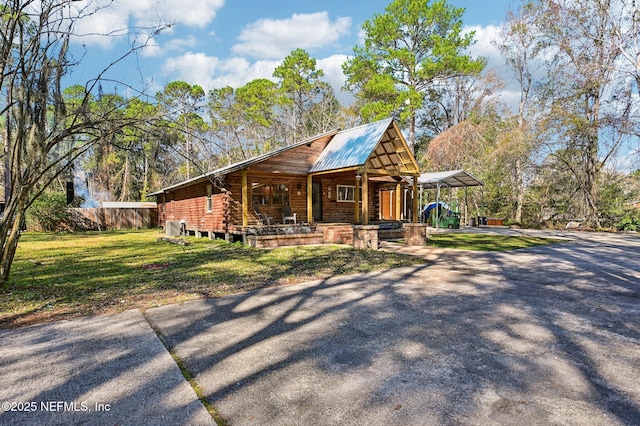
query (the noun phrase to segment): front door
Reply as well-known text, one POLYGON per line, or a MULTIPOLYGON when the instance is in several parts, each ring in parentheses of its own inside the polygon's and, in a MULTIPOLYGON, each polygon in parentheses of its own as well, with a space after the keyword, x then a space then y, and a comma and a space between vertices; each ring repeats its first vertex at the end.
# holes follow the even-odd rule
POLYGON ((314 182, 312 185, 312 210, 313 220, 316 222, 322 220, 322 187, 321 183, 314 182))
POLYGON ((381 219, 386 220, 395 220, 396 216, 396 202, 395 204, 396 190, 381 190, 380 193, 380 215, 381 219))

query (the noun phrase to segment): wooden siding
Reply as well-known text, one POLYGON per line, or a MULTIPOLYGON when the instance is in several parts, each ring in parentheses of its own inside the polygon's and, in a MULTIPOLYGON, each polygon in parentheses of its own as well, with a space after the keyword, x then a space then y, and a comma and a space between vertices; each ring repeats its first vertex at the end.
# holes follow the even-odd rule
POLYGON ((212 204, 213 208, 211 212, 206 212, 207 198, 207 186, 212 183, 203 181, 187 187, 180 188, 162 195, 158 197, 158 205, 159 225, 164 227, 167 221, 185 221, 188 229, 206 229, 211 230, 215 229, 222 230, 224 227, 224 219, 228 209, 226 205, 227 198, 227 194, 219 188, 213 186, 212 190, 212 204))
MULTIPOLYGON (((296 213, 299 222, 306 221, 307 204, 306 175, 299 176, 280 174, 273 174, 261 173, 250 170, 248 174, 249 198, 249 210, 250 214, 254 213, 252 202, 253 197, 251 189, 253 184, 286 184, 288 187, 289 203, 292 213, 296 213)), ((282 223, 282 205, 273 205, 269 206, 258 206, 262 214, 272 217, 275 223, 282 223)))
POLYGON ((302 175, 306 176, 317 158, 331 140, 331 136, 326 136, 308 144, 293 148, 273 157, 268 160, 251 166, 250 170, 254 172, 275 174, 298 175, 302 175))
MULTIPOLYGON (((323 222, 342 222, 353 223, 355 219, 355 202, 347 202, 337 201, 337 185, 342 185, 355 186, 356 182, 354 172, 334 175, 321 175, 314 179, 314 182, 321 182, 322 188, 323 222)), ((369 221, 377 220, 378 216, 378 185, 373 182, 369 182, 368 195, 369 193, 369 221)), ((361 212, 361 202, 360 207, 361 212)))
MULTIPOLYGON (((188 228, 206 231, 227 232, 225 224, 242 226, 242 179, 241 172, 237 171, 227 176, 224 182, 225 192, 220 194, 220 189, 215 188, 212 196, 213 206, 213 212, 206 212, 206 187, 204 183, 178 189, 158 197, 159 225, 164 226, 167 221, 175 220, 179 221, 184 220, 188 228)), ((306 176, 297 176, 248 171, 248 184, 250 189, 253 183, 269 184, 282 183, 287 184, 289 189, 289 203, 293 213, 297 213, 298 221, 304 223, 306 216, 306 176)), ((281 204, 270 206, 260 206, 261 213, 273 218, 275 223, 282 223, 281 204)), ((254 212, 253 206, 249 206, 249 226, 260 224, 254 212)), ((252 194, 249 190, 249 203, 252 203, 252 194)))
MULTIPOLYGON (((236 171, 224 177, 222 182, 229 199, 218 198, 216 194, 222 191, 214 187, 213 203, 214 207, 211 213, 206 213, 206 193, 207 181, 196 182, 192 185, 170 191, 157 197, 158 205, 159 225, 164 226, 167 220, 186 220, 188 228, 221 232, 225 232, 225 219, 229 225, 242 226, 242 171, 236 171), (227 206, 225 211, 223 204, 227 206)), ((298 147, 293 148, 267 160, 253 165, 248 170, 248 185, 250 189, 253 183, 271 184, 276 183, 286 183, 289 189, 289 203, 293 213, 296 213, 300 222, 306 221, 306 177, 309 169, 319 154, 332 138, 328 136, 298 147)), ((261 213, 273 218, 276 223, 282 222, 281 205, 260 206, 261 213)), ((248 208, 249 214, 249 225, 257 225, 259 221, 251 204, 248 208)), ((252 203, 251 190, 247 200, 252 203)))

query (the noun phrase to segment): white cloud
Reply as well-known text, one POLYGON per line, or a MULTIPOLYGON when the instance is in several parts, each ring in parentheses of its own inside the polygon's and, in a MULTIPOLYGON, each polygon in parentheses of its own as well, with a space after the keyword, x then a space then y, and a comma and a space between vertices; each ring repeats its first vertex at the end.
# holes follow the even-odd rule
POLYGON ((518 85, 514 82, 512 71, 508 69, 500 52, 492 43, 499 38, 500 27, 495 25, 489 25, 485 27, 477 26, 464 27, 463 32, 475 31, 475 37, 476 43, 469 48, 469 53, 473 56, 483 56, 487 61, 486 70, 494 70, 496 73, 506 84, 505 88, 495 95, 513 112, 517 111, 520 98, 520 93, 518 85))
POLYGON ((349 57, 345 55, 333 55, 326 58, 320 59, 317 60, 317 68, 323 70, 325 74, 324 80, 330 83, 334 90, 338 100, 344 103, 351 100, 351 96, 345 93, 341 90, 344 85, 346 77, 345 76, 342 69, 342 65, 349 57))
POLYGON ((361 28, 358 32, 357 43, 357 44, 362 45, 364 45, 366 40, 367 34, 364 29, 361 28))
POLYGON ((107 49, 111 47, 116 41, 128 33, 127 26, 127 17, 114 11, 107 10, 103 10, 98 13, 90 14, 81 18, 76 21, 74 34, 78 35, 72 39, 88 46, 98 46, 107 49))
MULTIPOLYGON (((168 59, 163 66, 163 73, 167 81, 183 80, 193 84, 199 84, 207 90, 227 86, 237 88, 254 79, 261 78, 273 79, 272 72, 292 50, 298 47, 308 49, 334 43, 349 30, 350 18, 342 18, 331 23, 326 12, 306 15, 294 15, 288 20, 261 20, 245 28, 240 37, 242 42, 232 47, 237 56, 222 58, 199 52, 190 52, 168 59), (261 60, 251 60, 252 56, 261 60)), ((498 51, 490 42, 497 36, 499 27, 491 25, 486 27, 466 27, 466 31, 475 30, 477 43, 469 49, 472 56, 483 56, 489 60, 488 68, 501 70, 505 79, 509 79, 498 51)), ((338 54, 317 59, 317 67, 325 72, 325 80, 331 84, 341 102, 346 103, 351 102, 350 95, 341 91, 345 81, 342 64, 348 59, 347 55, 338 54)), ((198 42, 192 38, 170 42, 160 47, 164 50, 176 50, 192 47, 198 42)), ((519 97, 519 93, 511 87, 507 87, 500 95, 507 104, 512 105, 519 97)))
POLYGON ((178 51, 187 50, 184 48, 192 47, 197 44, 197 39, 193 36, 188 36, 184 38, 176 38, 171 40, 164 44, 164 48, 170 51, 178 51))
POLYGON ((170 40, 163 44, 160 44, 157 39, 150 39, 142 50, 142 57, 159 57, 171 52, 179 51, 181 52, 193 47, 198 43, 197 39, 193 36, 189 36, 184 38, 175 38, 170 40))
POLYGON ((198 84, 207 90, 228 86, 236 88, 244 85, 249 81, 259 78, 272 78, 273 69, 280 63, 276 61, 258 61, 251 63, 245 58, 236 57, 225 59, 209 56, 203 53, 189 53, 168 59, 163 66, 164 76, 170 80, 182 80, 192 84, 198 84))
POLYGON ((319 12, 311 14, 293 14, 291 18, 282 20, 262 19, 246 27, 239 36, 240 42, 232 47, 233 53, 264 59, 282 58, 296 48, 313 49, 333 44, 342 36, 349 33, 351 25, 351 18, 347 17, 338 18, 332 23, 327 12, 319 12))
MULTIPOLYGON (((198 84, 206 90, 228 86, 235 88, 243 86, 250 81, 259 78, 264 78, 276 81, 272 76, 274 69, 283 61, 281 60, 261 60, 253 62, 241 57, 223 58, 208 56, 204 53, 189 52, 179 56, 170 58, 163 65, 163 75, 167 82, 177 80, 185 81, 191 84, 198 84)), ((339 100, 344 103, 352 102, 350 95, 341 91, 345 81, 345 77, 342 71, 342 63, 347 60, 347 55, 333 55, 329 57, 317 60, 317 68, 323 70, 325 74, 324 80, 331 84, 339 100)))
POLYGON ((140 8, 138 13, 135 16, 142 21, 150 22, 154 22, 160 19, 171 21, 188 26, 196 26, 202 28, 206 26, 215 16, 217 11, 224 6, 225 0, 180 0, 179 4, 176 4, 175 0, 159 0, 154 2, 148 1, 142 2, 139 0, 124 0, 130 4, 149 4, 149 6, 140 8))
MULTIPOLYGON (((521 93, 516 85, 512 84, 499 92, 497 95, 502 102, 507 106, 511 112, 515 114, 518 110, 520 101, 521 93)), ((503 80, 504 79, 509 76, 503 76, 503 80)))
POLYGON ((623 146, 615 156, 607 163, 606 168, 609 171, 615 171, 625 173, 630 173, 640 169, 640 148, 636 148, 625 146, 623 146))
MULTIPOLYGON (((126 36, 137 32, 141 29, 170 24, 176 24, 203 28, 215 17, 216 13, 224 4, 224 0, 181 0, 179 7, 172 0, 121 0, 114 2, 110 0, 84 0, 74 4, 75 11, 74 16, 81 16, 76 22, 76 32, 78 36, 74 40, 87 45, 95 45, 105 48, 111 47, 119 40, 126 36)), ((152 49, 145 54, 153 56, 156 52, 152 49)), ((164 33, 173 31, 169 26, 164 33)))
POLYGON ((499 50, 492 44, 498 37, 500 28, 494 25, 490 25, 485 27, 477 26, 465 27, 463 31, 466 33, 471 31, 475 31, 475 37, 476 43, 469 48, 470 53, 474 56, 481 56, 486 58, 489 62, 489 66, 493 68, 497 65, 503 63, 503 59, 501 58, 499 50))
MULTIPOLYGON (((200 85, 206 90, 228 86, 236 88, 243 86, 250 81, 259 78, 265 78, 276 81, 272 76, 275 68, 280 64, 282 60, 261 60, 253 62, 241 57, 221 58, 207 55, 200 52, 187 52, 185 54, 167 59, 162 67, 163 74, 167 81, 180 80, 200 85)), ((341 66, 348 56, 343 55, 334 55, 327 58, 317 60, 317 68, 322 69, 325 73, 324 79, 334 87, 336 93, 340 98, 340 90, 344 83, 345 79, 341 66)))
POLYGON ((342 65, 349 57, 345 55, 334 55, 321 59, 317 59, 316 64, 317 68, 323 70, 325 74, 325 80, 332 84, 332 86, 339 88, 343 86, 345 81, 345 76, 342 69, 342 65))
POLYGON ((147 41, 145 46, 141 51, 141 57, 157 57, 162 55, 163 50, 157 40, 158 39, 151 39, 147 41))

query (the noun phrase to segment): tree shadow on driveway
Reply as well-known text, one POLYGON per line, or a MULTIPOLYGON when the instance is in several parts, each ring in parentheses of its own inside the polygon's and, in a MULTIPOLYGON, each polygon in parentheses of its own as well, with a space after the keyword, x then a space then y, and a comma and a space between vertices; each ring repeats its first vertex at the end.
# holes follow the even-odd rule
POLYGON ((506 253, 479 253, 439 250, 431 254, 429 264, 265 289, 247 293, 147 310, 146 316, 167 343, 185 363, 208 399, 231 424, 468 424, 489 423, 634 424, 640 416, 640 271, 640 239, 612 238, 605 242, 586 239, 506 253))

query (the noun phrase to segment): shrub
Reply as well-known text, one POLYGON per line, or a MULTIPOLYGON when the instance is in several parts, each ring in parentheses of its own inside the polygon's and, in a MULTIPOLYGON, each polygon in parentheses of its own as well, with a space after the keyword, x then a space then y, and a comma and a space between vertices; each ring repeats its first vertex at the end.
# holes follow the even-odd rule
POLYGON ((620 231, 640 231, 640 209, 636 208, 629 208, 625 210, 623 217, 615 224, 616 229, 620 231))
POLYGON ((28 220, 42 228, 43 231, 54 232, 68 229, 71 215, 66 203, 66 194, 58 192, 52 192, 50 193, 43 193, 29 208, 27 215, 28 220))

